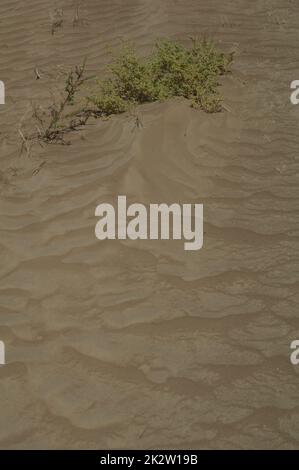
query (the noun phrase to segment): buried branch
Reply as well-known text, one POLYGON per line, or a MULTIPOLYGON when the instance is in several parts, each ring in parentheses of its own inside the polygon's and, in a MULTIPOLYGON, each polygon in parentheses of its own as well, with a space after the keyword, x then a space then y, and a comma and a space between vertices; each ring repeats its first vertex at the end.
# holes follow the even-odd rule
POLYGON ((71 132, 79 129, 86 124, 91 114, 90 110, 84 109, 76 110, 70 113, 67 112, 68 108, 75 104, 75 99, 84 84, 91 77, 85 77, 86 59, 83 64, 76 67, 67 73, 65 81, 64 91, 61 95, 60 99, 57 103, 54 98, 47 111, 39 106, 33 106, 33 112, 32 116, 35 122, 35 131, 28 135, 19 128, 19 134, 22 140, 22 147, 26 149, 27 155, 30 151, 32 142, 38 142, 40 145, 54 143, 59 143, 65 145, 70 144, 65 139, 65 135, 71 132))

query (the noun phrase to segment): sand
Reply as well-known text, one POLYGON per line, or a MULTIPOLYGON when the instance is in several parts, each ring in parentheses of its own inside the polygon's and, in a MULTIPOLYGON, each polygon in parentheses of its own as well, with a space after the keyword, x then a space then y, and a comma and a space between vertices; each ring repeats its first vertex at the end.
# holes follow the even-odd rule
POLYGON ((0 449, 218 448, 299 448, 299 367, 290 365, 290 342, 299 337, 298 310, 299 255, 298 188, 298 109, 289 102, 289 83, 298 78, 299 11, 295 1, 287 0, 91 0, 82 2, 77 25, 75 2, 43 0, 2 0, 0 7, 0 78, 6 85, 6 104, 0 107, 0 249, 1 253, 0 310, 0 340, 5 341, 7 365, 0 367, 0 449), (101 73, 107 60, 107 47, 116 46, 124 39, 135 42, 140 53, 147 53, 157 38, 167 37, 187 43, 190 36, 212 37, 225 52, 235 52, 232 73, 222 80, 225 112, 209 115, 191 108, 186 102, 173 101, 140 106, 134 114, 114 117, 107 121, 91 121, 85 129, 71 136, 71 146, 49 145, 21 155, 18 128, 30 118, 31 102, 49 103, 49 89, 56 87, 57 71, 82 62, 87 55, 89 72, 101 73), (115 201, 118 195, 126 195, 131 203, 204 203, 204 249, 186 253, 179 241, 115 240, 100 242, 94 237, 95 208, 99 203, 115 201), (55 6, 63 10, 63 24, 51 35, 50 18, 55 6), (136 114, 144 126, 135 127, 136 114), (35 67, 42 77, 36 81, 35 67))

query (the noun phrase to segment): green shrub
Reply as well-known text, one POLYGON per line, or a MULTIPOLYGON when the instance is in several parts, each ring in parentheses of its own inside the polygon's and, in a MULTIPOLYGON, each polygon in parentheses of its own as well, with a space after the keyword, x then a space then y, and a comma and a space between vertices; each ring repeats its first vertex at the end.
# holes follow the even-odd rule
POLYGON ((97 82, 92 95, 87 97, 88 105, 81 103, 86 94, 85 83, 95 77, 85 77, 86 60, 82 64, 69 71, 66 75, 63 91, 59 95, 59 99, 54 99, 46 110, 38 106, 34 106, 33 115, 35 122, 34 131, 28 133, 23 129, 19 128, 19 134, 22 140, 22 148, 30 155, 32 142, 51 143, 70 144, 65 139, 66 135, 73 131, 81 129, 91 117, 107 117, 113 114, 120 114, 138 104, 160 101, 173 97, 181 97, 191 101, 191 105, 209 112, 216 112, 222 109, 222 100, 218 91, 219 85, 219 76, 227 72, 232 56, 228 57, 218 51, 212 43, 207 41, 192 40, 192 46, 188 48, 177 42, 168 40, 157 42, 150 56, 144 59, 140 59, 133 48, 125 46, 109 68, 109 73, 105 79, 97 82))
POLYGON ((221 110, 221 97, 218 92, 218 82, 219 76, 227 72, 229 64, 231 60, 222 53, 217 50, 211 42, 194 40, 190 49, 177 42, 168 40, 164 40, 156 44, 151 55, 143 61, 139 58, 133 48, 126 46, 122 49, 121 53, 109 68, 109 77, 99 82, 95 94, 87 99, 95 106, 95 111, 98 115, 107 116, 124 112, 133 105, 156 101, 160 101, 173 97, 183 97, 191 101, 193 106, 200 108, 208 112, 216 112, 221 110))

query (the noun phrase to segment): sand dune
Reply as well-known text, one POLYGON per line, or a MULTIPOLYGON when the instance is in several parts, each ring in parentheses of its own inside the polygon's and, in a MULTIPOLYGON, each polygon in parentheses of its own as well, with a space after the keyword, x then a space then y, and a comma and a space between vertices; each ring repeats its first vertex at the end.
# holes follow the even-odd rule
POLYGON ((0 369, 0 448, 297 448, 299 440, 299 369, 290 364, 290 342, 298 337, 298 208, 298 111, 289 103, 289 84, 297 75, 298 10, 292 0, 209 0, 88 0, 80 5, 80 23, 74 26, 75 2, 59 1, 56 8, 63 8, 63 24, 52 36, 50 20, 54 8, 51 0, 2 0, 0 8, 0 78, 6 84, 6 105, 0 107, 0 220, 1 228, 0 339, 6 343, 7 364, 0 369), (236 52, 231 74, 223 79, 222 92, 225 98, 225 112, 207 115, 180 101, 144 105, 135 110, 144 127, 135 128, 135 115, 122 115, 106 121, 92 121, 84 130, 71 136, 72 145, 36 148, 32 156, 20 155, 19 126, 30 117, 30 101, 46 104, 60 68, 78 64, 87 55, 89 72, 101 73, 107 61, 107 48, 126 40, 134 41, 142 54, 148 52, 157 38, 170 37, 186 43, 191 35, 212 37, 225 52, 236 52), (204 203, 205 213, 205 240, 203 250, 187 253, 179 241, 98 241, 94 235, 94 209, 101 202, 114 202, 119 194, 125 194, 130 202, 204 203), (39 69, 42 79, 36 80, 34 69, 39 69))

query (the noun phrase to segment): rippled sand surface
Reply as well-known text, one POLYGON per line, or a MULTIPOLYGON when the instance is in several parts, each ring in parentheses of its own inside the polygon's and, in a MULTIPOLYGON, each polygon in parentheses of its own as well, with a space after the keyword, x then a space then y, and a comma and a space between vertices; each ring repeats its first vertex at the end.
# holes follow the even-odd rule
POLYGON ((299 194, 298 109, 289 102, 289 83, 298 78, 299 6, 293 0, 90 0, 82 3, 79 25, 73 27, 75 9, 71 1, 56 2, 64 11, 64 26, 51 36, 49 19, 54 4, 49 0, 2 0, 0 7, 0 79, 6 83, 6 106, 0 106, 0 253, 0 339, 6 343, 7 364, 0 369, 0 448, 299 448, 299 368, 290 364, 290 342, 299 337, 298 309, 299 299, 299 194), (87 55, 89 71, 100 71, 107 60, 107 47, 116 46, 122 39, 134 41, 142 53, 148 52, 156 38, 168 36, 187 43, 190 36, 204 36, 213 38, 225 52, 235 52, 232 73, 223 80, 222 91, 225 98, 225 112, 210 116, 178 101, 142 106, 136 112, 144 127, 136 128, 134 115, 116 117, 106 122, 91 122, 83 131, 72 136, 71 146, 51 146, 37 150, 33 156, 20 155, 18 128, 28 117, 31 101, 47 103, 57 67, 75 65, 87 55), (129 202, 204 203, 204 248, 197 252, 186 252, 178 241, 99 241, 94 237, 95 207, 102 202, 114 202, 119 194, 127 195, 129 202), (35 80, 34 67, 41 71, 42 80, 35 80))

